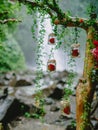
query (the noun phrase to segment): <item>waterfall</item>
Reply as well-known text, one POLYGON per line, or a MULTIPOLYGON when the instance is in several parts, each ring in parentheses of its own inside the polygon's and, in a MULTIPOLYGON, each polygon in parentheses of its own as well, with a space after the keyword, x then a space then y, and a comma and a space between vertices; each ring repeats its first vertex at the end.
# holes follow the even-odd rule
MULTIPOLYGON (((82 30, 80 34, 80 38, 78 39, 80 42, 80 55, 82 55, 78 58, 75 58, 75 66, 71 67, 70 67, 68 63, 69 59, 69 57, 66 51, 65 53, 62 49, 63 48, 61 48, 57 50, 54 49, 53 54, 54 52, 53 57, 56 61, 57 65, 56 63, 56 70, 58 71, 62 71, 66 69, 67 70, 73 69, 73 71, 75 71, 77 73, 82 74, 83 70, 84 63, 85 49, 86 37, 86 33, 82 30)), ((46 32, 44 37, 43 50, 42 49, 43 53, 44 53, 44 52, 48 54, 42 57, 42 59, 44 64, 43 69, 45 72, 47 69, 47 62, 49 58, 49 55, 51 51, 52 50, 50 49, 55 47, 55 45, 49 45, 48 42, 48 37, 50 33, 53 33, 51 23, 49 18, 47 19, 45 19, 44 24, 46 32)), ((40 29, 40 22, 39 24, 39 31, 40 29)), ((64 43, 62 44, 66 44, 68 43, 64 43)), ((58 42, 57 40, 56 42, 58 42)))

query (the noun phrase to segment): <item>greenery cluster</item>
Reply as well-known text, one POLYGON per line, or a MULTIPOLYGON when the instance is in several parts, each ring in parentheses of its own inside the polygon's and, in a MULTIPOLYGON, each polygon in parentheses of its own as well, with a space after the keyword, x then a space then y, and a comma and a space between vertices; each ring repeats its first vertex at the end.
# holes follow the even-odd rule
MULTIPOLYGON (((89 120, 91 108, 91 104, 88 102, 86 101, 88 101, 88 97, 86 96, 87 97, 83 97, 84 107, 84 111, 81 117, 82 120, 83 118, 83 121, 81 125, 81 130, 82 130, 86 129, 84 128, 87 127, 91 128, 92 126, 90 122, 89 124, 89 120)), ((86 92, 87 94, 86 87, 88 87, 84 85, 84 88, 82 92, 83 95, 87 95, 86 92)), ((85 84, 84 82, 83 84, 85 84)))
POLYGON ((13 39, 12 35, 8 35, 7 34, 6 39, 3 43, 2 41, 2 47, 0 49, 0 72, 7 72, 13 70, 18 70, 16 71, 20 70, 24 70, 25 68, 25 61, 24 56, 21 50, 19 45, 18 44, 15 40, 16 39, 13 39))
MULTIPOLYGON (((15 21, 14 23, 12 22, 8 22, 4 24, 0 23, 0 72, 4 72, 14 70, 24 69, 25 67, 25 60, 24 56, 20 47, 11 34, 12 32, 13 34, 16 25, 15 21)), ((15 14, 15 11, 19 10, 18 9, 18 4, 13 4, 7 0, 2 0, 0 3, 0 20, 2 21, 10 19, 16 18, 15 14)))
MULTIPOLYGON (((37 40, 38 45, 36 51, 37 55, 36 64, 38 65, 37 68, 36 86, 38 89, 43 85, 40 80, 41 80, 43 75, 41 66, 42 67, 44 65, 42 60, 40 59, 43 55, 42 51, 43 47, 43 41, 45 33, 45 29, 43 25, 43 24, 45 17, 46 16, 48 17, 50 15, 50 17, 52 18, 51 22, 53 26, 53 22, 58 18, 58 21, 55 22, 57 22, 60 20, 64 21, 64 17, 66 18, 65 22, 66 23, 62 22, 62 26, 60 28, 56 26, 54 26, 54 31, 57 37, 58 41, 58 42, 55 49, 59 49, 61 46, 63 36, 64 38, 65 32, 65 27, 69 24, 73 22, 73 25, 87 29, 89 27, 97 25, 95 21, 96 21, 95 14, 94 16, 90 16, 89 20, 80 19, 76 17, 74 21, 71 19, 70 14, 71 13, 67 12, 67 15, 59 8, 58 3, 59 1, 52 0, 46 1, 48 0, 35 0, 35 3, 32 4, 31 5, 31 1, 27 2, 28 12, 28 13, 32 14, 40 12, 39 13, 38 18, 42 20, 39 20, 41 28, 39 31, 39 35, 38 39, 34 38, 37 40), (59 29, 61 31, 61 33, 57 33, 59 29), (33 6, 33 4, 37 5, 35 6, 33 6), (48 13, 48 14, 50 14, 47 16, 46 14, 48 13), (53 14, 54 11, 54 16, 53 14)), ((23 55, 20 53, 21 51, 17 54, 13 47, 11 46, 11 42, 9 45, 7 41, 8 47, 5 47, 6 39, 7 39, 6 34, 5 32, 10 31, 9 27, 13 27, 11 26, 13 25, 8 23, 6 26, 0 24, 0 30, 1 36, 0 40, 1 46, 0 44, 1 50, 1 54, 0 63, 1 61, 0 67, 6 67, 2 69, 2 71, 7 69, 11 70, 12 69, 16 69, 15 62, 19 63, 17 67, 22 68, 24 63, 23 55), (13 55, 13 57, 9 57, 12 55, 13 55), (20 58, 19 60, 19 57, 22 57, 22 59, 20 58), (6 52, 8 53, 4 53, 4 51, 6 52), (13 49, 13 54, 12 52, 13 49), (5 42, 3 42, 4 40, 5 42), (7 57, 8 55, 8 59, 7 57)), ((7 1, 9 0, 5 0, 0 3, 1 5, 0 13, 1 15, 1 20, 7 19, 12 17, 14 16, 13 9, 14 6, 7 1), (7 10, 7 15, 5 15, 5 13, 7 10)), ((88 116, 88 111, 90 110, 90 106, 89 103, 85 102, 88 100, 86 99, 84 99, 84 112, 82 117, 80 117, 84 120, 83 124, 84 126, 82 127, 85 127, 88 120, 87 118, 88 116)), ((41 100, 41 96, 42 94, 40 90, 38 93, 38 95, 35 100, 38 101, 40 101, 39 106, 43 112, 43 100, 41 100)), ((68 99, 71 94, 72 94, 72 90, 70 90, 70 88, 66 88, 65 91, 65 99, 68 99)), ((74 77, 72 73, 70 76, 69 74, 69 78, 67 83, 69 87, 72 85, 73 77, 74 77)), ((34 26, 32 26, 32 32, 34 35, 35 31, 35 27, 37 27, 37 19, 35 18, 34 22, 34 26)), ((73 64, 71 62, 75 61, 71 58, 70 62, 69 60, 69 65, 73 66, 73 64)), ((73 40, 76 42, 77 42, 77 37, 73 40)), ((25 3, 26 1, 23 2, 22 0, 19 1, 25 3)), ((64 47, 65 51, 67 47, 64 47)), ((31 116, 27 114, 26 116, 31 116)), ((16 44, 15 46, 15 50, 16 48, 16 44)), ((93 10, 88 9, 91 11, 93 10)), ((75 35, 78 36, 78 34, 75 35)), ((35 116, 37 116, 36 114, 35 116)))

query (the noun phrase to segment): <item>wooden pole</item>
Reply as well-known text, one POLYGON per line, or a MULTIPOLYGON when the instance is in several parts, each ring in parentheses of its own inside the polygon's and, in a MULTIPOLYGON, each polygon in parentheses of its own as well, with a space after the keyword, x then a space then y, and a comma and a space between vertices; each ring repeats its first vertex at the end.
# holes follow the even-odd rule
POLYGON ((81 78, 77 87, 76 94, 76 121, 77 125, 76 130, 92 130, 92 126, 90 120, 90 114, 91 110, 90 108, 92 101, 94 93, 95 87, 93 82, 92 81, 91 72, 92 68, 94 65, 93 59, 93 55, 91 54, 91 50, 90 45, 92 44, 93 38, 93 29, 94 29, 93 27, 89 27, 87 31, 87 36, 86 51, 84 65, 83 77, 82 80, 81 78))

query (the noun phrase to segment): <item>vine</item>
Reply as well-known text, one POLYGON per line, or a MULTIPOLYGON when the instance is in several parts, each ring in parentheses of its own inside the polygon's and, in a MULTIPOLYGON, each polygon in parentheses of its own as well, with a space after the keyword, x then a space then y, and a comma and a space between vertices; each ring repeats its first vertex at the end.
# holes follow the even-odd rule
POLYGON ((88 112, 89 111, 90 113, 91 109, 91 105, 92 104, 88 103, 88 97, 84 95, 87 95, 87 90, 88 82, 84 80, 83 82, 82 82, 84 87, 83 88, 82 92, 81 92, 83 95, 84 108, 83 109, 84 111, 81 117, 81 118, 83 121, 80 127, 81 127, 81 130, 85 130, 85 126, 89 128, 93 127, 92 126, 91 123, 87 123, 89 122, 88 119, 89 121, 89 116, 90 116, 88 112))

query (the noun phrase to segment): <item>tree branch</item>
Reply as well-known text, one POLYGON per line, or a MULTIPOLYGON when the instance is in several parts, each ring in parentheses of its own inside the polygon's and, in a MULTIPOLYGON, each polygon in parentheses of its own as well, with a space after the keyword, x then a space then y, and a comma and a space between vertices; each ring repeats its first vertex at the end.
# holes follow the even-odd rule
POLYGON ((9 18, 11 19, 0 20, 0 24, 5 24, 9 22, 21 22, 21 21, 13 18, 9 18))
MULTIPOLYGON (((59 7, 56 1, 57 0, 53 0, 53 1, 52 5, 48 0, 46 0, 43 2, 34 2, 27 0, 16 0, 20 3, 22 3, 26 5, 29 5, 31 8, 32 10, 34 7, 38 7, 46 11, 51 17, 52 18, 56 17, 55 16, 55 14, 53 14, 54 12, 58 15, 57 16, 56 15, 57 19, 54 19, 54 24, 57 24, 55 25, 59 24, 64 25, 66 27, 74 27, 76 26, 82 28, 87 31, 88 27, 93 25, 89 25, 89 19, 80 18, 68 16, 67 14, 63 13, 61 9, 59 7)), ((96 24, 93 26, 98 26, 98 22, 93 23, 96 24)))
POLYGON ((8 11, 2 11, 4 12, 0 12, 0 17, 5 15, 8 14, 8 11))
MULTIPOLYGON (((79 27, 85 29, 83 30, 87 30, 89 27, 90 26, 92 25, 89 25, 89 19, 81 18, 76 17, 72 17, 65 15, 65 16, 66 17, 61 20, 60 21, 57 17, 54 21, 54 24, 58 25, 56 24, 64 25, 66 27, 79 27)), ((97 20, 94 24, 95 27, 97 25, 98 26, 97 20)))
POLYGON ((53 0, 53 4, 56 5, 57 4, 55 0, 53 0))
POLYGON ((46 2, 47 6, 56 13, 59 19, 62 19, 65 15, 59 7, 55 0, 53 0, 53 4, 50 4, 47 0, 46 2))
POLYGON ((50 16, 51 17, 53 17, 52 11, 48 8, 46 7, 45 6, 43 2, 33 2, 26 0, 16 0, 20 3, 24 3, 22 4, 28 5, 33 9, 35 7, 39 7, 46 11, 50 16))

